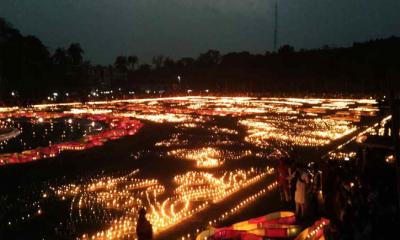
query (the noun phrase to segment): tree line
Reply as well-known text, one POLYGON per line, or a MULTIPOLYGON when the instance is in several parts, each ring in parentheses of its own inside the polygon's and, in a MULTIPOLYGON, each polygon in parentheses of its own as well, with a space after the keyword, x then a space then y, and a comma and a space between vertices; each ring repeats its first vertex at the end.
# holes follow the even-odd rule
POLYGON ((53 92, 61 93, 59 99, 85 96, 94 89, 119 89, 140 91, 142 85, 163 85, 171 91, 180 91, 189 89, 198 90, 210 89, 212 91, 222 93, 261 93, 314 94, 321 95, 325 93, 361 94, 382 93, 389 90, 398 90, 400 85, 400 38, 394 37, 374 40, 362 43, 354 43, 352 47, 341 48, 325 46, 319 49, 305 50, 295 50, 292 46, 284 45, 276 52, 266 52, 262 54, 254 54, 247 52, 234 52, 222 54, 217 50, 209 50, 195 58, 187 57, 175 60, 167 56, 159 55, 152 58, 151 64, 141 63, 138 57, 133 55, 117 56, 113 64, 107 65, 95 65, 84 59, 84 50, 79 43, 72 43, 66 47, 59 47, 52 52, 35 36, 24 36, 4 19, 0 17, 0 100, 9 101, 13 96, 28 102, 37 102, 47 97, 53 92))

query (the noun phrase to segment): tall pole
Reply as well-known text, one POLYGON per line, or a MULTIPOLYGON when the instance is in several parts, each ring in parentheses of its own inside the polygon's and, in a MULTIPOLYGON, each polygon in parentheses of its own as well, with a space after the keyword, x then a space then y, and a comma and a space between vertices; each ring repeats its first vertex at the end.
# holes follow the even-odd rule
POLYGON ((274 36, 274 49, 275 53, 277 51, 278 37, 278 0, 276 0, 275 5, 275 19, 274 36))

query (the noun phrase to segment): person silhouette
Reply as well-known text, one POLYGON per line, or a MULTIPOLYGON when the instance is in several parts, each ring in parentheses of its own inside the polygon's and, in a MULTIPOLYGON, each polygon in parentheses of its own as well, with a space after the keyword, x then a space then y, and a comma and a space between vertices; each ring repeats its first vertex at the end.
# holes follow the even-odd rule
POLYGON ((305 216, 305 210, 307 202, 305 201, 307 200, 306 196, 307 186, 309 182, 308 176, 305 170, 306 169, 301 169, 300 172, 299 176, 301 176, 297 179, 296 186, 295 196, 296 210, 296 216, 302 218, 305 216))
POLYGON ((277 168, 278 178, 278 184, 280 188, 280 191, 281 201, 287 203, 290 201, 290 197, 289 174, 289 170, 288 165, 284 159, 280 159, 279 162, 279 164, 277 168))
POLYGON ((146 219, 146 210, 143 208, 142 207, 139 211, 139 215, 136 228, 136 233, 138 240, 149 240, 153 239, 153 231, 151 223, 146 219))

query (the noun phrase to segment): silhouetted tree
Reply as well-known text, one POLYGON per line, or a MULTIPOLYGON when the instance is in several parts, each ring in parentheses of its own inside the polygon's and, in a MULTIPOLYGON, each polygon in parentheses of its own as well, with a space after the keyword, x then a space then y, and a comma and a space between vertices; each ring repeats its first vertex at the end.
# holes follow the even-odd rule
POLYGON ((380 39, 362 43, 355 43, 350 47, 346 48, 328 47, 312 50, 304 50, 296 51, 291 45, 285 45, 280 48, 278 53, 254 54, 247 52, 236 52, 228 53, 223 56, 216 50, 210 50, 202 54, 195 60, 191 58, 183 58, 177 61, 165 57, 161 55, 153 57, 152 63, 155 68, 147 64, 143 64, 138 67, 138 60, 136 56, 120 56, 115 59, 114 66, 98 66, 94 67, 88 62, 83 61, 83 50, 79 43, 73 43, 66 49, 61 47, 56 49, 51 57, 47 49, 40 40, 33 36, 23 36, 4 19, 0 17, 0 91, 2 99, 9 100, 11 90, 18 93, 20 99, 34 99, 38 101, 50 91, 58 90, 65 91, 72 90, 78 94, 98 85, 105 87, 116 86, 126 86, 131 83, 141 84, 160 83, 160 79, 169 79, 171 83, 176 83, 177 74, 184 76, 185 88, 227 91, 282 92, 298 94, 327 93, 361 93, 365 94, 383 92, 388 89, 399 90, 400 86, 400 57, 400 38, 393 37, 386 39, 380 39))
POLYGON ((66 50, 63 48, 57 48, 52 56, 52 61, 54 64, 61 65, 67 65, 68 63, 68 58, 66 50))
POLYGON ((215 66, 219 64, 221 60, 221 56, 219 51, 215 50, 208 50, 207 52, 202 54, 198 57, 197 61, 200 66, 205 67, 215 66))
POLYGON ((77 66, 78 65, 82 64, 83 60, 83 57, 84 51, 81 47, 79 43, 72 43, 67 50, 68 56, 70 57, 72 64, 77 66))
POLYGON ((151 66, 148 64, 143 64, 139 66, 137 71, 143 73, 149 73, 151 70, 151 66))
POLYGON ((196 61, 192 58, 186 57, 185 58, 181 58, 181 59, 177 61, 177 65, 180 67, 187 68, 185 67, 193 66, 195 62, 196 61))
POLYGON ((174 60, 170 59, 172 58, 166 57, 164 60, 163 66, 165 67, 163 68, 169 69, 173 69, 175 67, 175 63, 174 60))
POLYGON ((20 57, 20 51, 16 52, 21 46, 22 41, 22 37, 18 30, 12 27, 13 26, 4 19, 0 17, 0 95, 2 92, 3 96, 8 95, 9 91, 13 88, 17 79, 18 71, 18 67, 20 64, 19 55, 20 57))
POLYGON ((0 17, 0 42, 4 42, 14 37, 21 37, 21 35, 19 31, 12 26, 12 24, 11 24, 4 19, 5 18, 0 17))
POLYGON ((138 64, 138 60, 139 61, 137 56, 128 56, 127 61, 127 66, 129 67, 127 67, 129 71, 134 71, 137 64, 138 64))
POLYGON ((125 56, 118 56, 115 60, 114 67, 115 65, 115 68, 122 72, 123 72, 127 71, 128 67, 128 58, 125 56))
POLYGON ((162 55, 157 55, 159 56, 154 56, 152 59, 152 63, 155 67, 157 70, 161 69, 162 65, 164 61, 164 56, 162 55))
POLYGON ((295 51, 294 47, 293 47, 289 45, 284 45, 280 47, 278 51, 279 54, 293 54, 295 51))

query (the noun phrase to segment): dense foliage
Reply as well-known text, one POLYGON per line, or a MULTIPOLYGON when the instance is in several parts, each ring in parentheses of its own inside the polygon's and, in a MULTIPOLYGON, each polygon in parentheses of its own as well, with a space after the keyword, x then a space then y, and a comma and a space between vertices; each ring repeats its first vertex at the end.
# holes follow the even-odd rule
POLYGON ((55 92, 62 93, 57 101, 85 96, 93 89, 117 89, 141 91, 145 89, 162 89, 170 92, 188 90, 209 90, 215 92, 279 93, 296 94, 315 94, 322 95, 326 93, 359 94, 383 93, 389 90, 398 90, 400 86, 400 38, 394 37, 355 44, 347 48, 333 48, 326 46, 320 49, 297 51, 289 45, 282 46, 277 53, 253 54, 246 52, 233 52, 222 55, 218 50, 209 50, 195 58, 183 58, 176 60, 160 55, 152 58, 152 65, 141 63, 137 56, 117 56, 113 65, 106 66, 94 65, 84 59, 84 51, 79 43, 72 43, 66 48, 60 47, 51 52, 36 36, 24 36, 4 19, 0 18, 0 100, 11 102, 16 96, 21 103, 38 102, 55 92))

